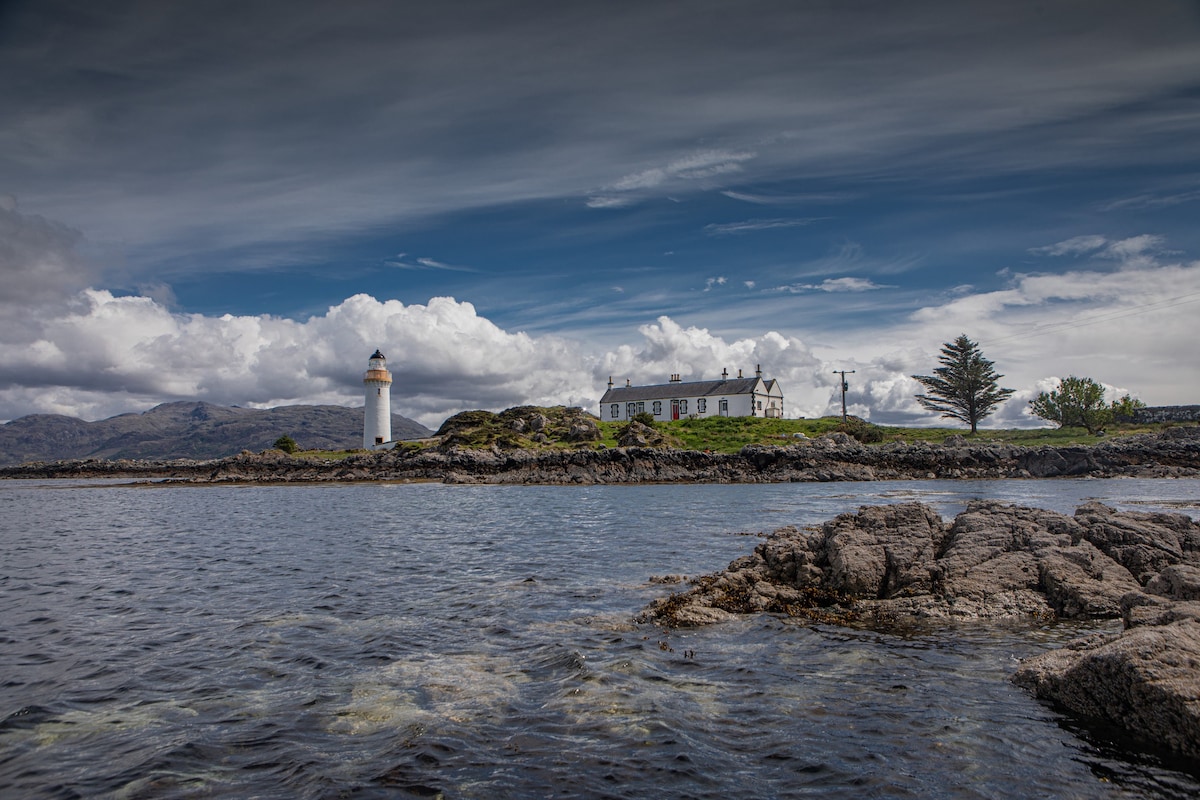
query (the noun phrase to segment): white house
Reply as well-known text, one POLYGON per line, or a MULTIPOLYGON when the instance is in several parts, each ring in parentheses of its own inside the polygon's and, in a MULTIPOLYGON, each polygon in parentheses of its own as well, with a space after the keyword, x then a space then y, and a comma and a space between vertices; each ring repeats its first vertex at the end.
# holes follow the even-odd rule
POLYGON ((759 366, 753 378, 743 378, 740 370, 737 378, 729 378, 726 369, 719 380, 682 382, 678 374, 672 376, 668 383, 645 386, 631 386, 627 380, 626 387, 614 387, 610 377, 607 390, 600 402, 600 418, 604 421, 626 421, 639 413, 649 413, 657 420, 669 420, 694 417, 699 418, 715 416, 781 418, 783 414, 783 394, 776 379, 764 380, 759 366))

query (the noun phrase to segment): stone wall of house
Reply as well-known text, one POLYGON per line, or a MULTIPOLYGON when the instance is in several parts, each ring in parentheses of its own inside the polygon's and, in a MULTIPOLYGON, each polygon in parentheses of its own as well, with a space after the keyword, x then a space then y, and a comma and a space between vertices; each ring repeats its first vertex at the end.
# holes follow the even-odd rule
POLYGON ((1140 424, 1172 422, 1200 422, 1200 405, 1183 406, 1148 407, 1134 410, 1132 422, 1140 424))

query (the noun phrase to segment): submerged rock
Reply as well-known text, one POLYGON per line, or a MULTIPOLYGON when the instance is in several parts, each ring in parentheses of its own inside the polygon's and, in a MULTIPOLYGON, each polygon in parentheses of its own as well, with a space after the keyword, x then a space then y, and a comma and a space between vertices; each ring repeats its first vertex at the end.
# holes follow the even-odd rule
POLYGON ((912 624, 955 620, 1123 618, 1126 630, 1113 636, 1095 636, 1027 661, 1013 679, 1040 697, 1075 712, 1125 726, 1132 733, 1193 757, 1200 757, 1200 524, 1183 515, 1119 512, 1100 503, 1082 505, 1074 515, 978 500, 948 524, 923 503, 864 507, 806 531, 791 527, 778 530, 720 572, 694 580, 690 588, 650 603, 638 620, 676 627, 713 624, 739 613, 771 612, 886 630, 912 624))

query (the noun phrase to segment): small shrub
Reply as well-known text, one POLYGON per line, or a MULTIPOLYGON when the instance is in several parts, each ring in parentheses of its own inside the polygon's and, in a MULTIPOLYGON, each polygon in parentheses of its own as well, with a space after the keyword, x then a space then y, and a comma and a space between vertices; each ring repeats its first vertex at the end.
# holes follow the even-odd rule
POLYGON ((289 454, 293 454, 299 449, 295 441, 290 436, 284 435, 276 440, 273 445, 274 449, 282 451, 289 454))
POLYGON ((881 428, 855 416, 848 416, 845 421, 838 425, 837 430, 847 434, 863 444, 882 442, 884 438, 884 432, 881 428))

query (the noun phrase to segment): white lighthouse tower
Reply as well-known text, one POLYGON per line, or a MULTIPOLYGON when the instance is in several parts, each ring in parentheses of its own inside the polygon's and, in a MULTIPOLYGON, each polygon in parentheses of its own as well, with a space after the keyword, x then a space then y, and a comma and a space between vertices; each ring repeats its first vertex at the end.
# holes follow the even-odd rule
POLYGON ((376 350, 369 360, 368 369, 365 373, 363 381, 365 390, 364 426, 363 445, 364 449, 373 449, 391 440, 390 388, 392 381, 391 375, 386 366, 386 359, 380 351, 376 350))

